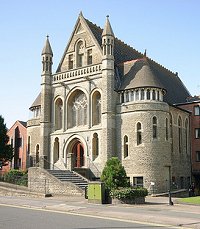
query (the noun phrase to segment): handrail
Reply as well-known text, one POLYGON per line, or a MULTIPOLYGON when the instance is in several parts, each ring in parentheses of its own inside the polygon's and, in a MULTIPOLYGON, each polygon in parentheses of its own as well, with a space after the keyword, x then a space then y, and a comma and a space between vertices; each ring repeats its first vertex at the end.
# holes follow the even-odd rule
POLYGON ((94 174, 98 177, 100 177, 101 173, 97 167, 92 160, 88 157, 89 164, 89 168, 91 171, 91 164, 93 166, 96 171, 96 174, 94 174))

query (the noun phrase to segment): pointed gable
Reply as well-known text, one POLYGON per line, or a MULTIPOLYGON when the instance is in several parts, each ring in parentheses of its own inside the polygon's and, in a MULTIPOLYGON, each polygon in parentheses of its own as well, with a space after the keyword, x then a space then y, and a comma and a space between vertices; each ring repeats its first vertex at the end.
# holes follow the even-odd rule
MULTIPOLYGON (((88 24, 86 20, 83 16, 82 13, 80 13, 69 41, 65 50, 62 58, 56 72, 62 72, 68 70, 69 70, 69 61, 70 57, 74 64, 74 68, 78 67, 77 66, 76 61, 77 59, 75 53, 76 55, 77 49, 77 45, 79 41, 82 41, 81 49, 82 48, 84 49, 83 53, 87 55, 87 52, 89 49, 92 50, 93 59, 94 59, 96 63, 100 63, 101 61, 102 51, 98 41, 97 41, 88 24)), ((86 58, 84 61, 87 62, 86 58)))

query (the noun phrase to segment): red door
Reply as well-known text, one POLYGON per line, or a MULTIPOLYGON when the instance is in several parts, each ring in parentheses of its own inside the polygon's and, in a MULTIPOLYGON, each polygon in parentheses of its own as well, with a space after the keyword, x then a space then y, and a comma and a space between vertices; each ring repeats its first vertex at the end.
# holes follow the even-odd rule
POLYGON ((79 168, 83 166, 84 164, 84 150, 82 144, 79 142, 78 142, 74 145, 73 149, 74 159, 74 167, 79 168))

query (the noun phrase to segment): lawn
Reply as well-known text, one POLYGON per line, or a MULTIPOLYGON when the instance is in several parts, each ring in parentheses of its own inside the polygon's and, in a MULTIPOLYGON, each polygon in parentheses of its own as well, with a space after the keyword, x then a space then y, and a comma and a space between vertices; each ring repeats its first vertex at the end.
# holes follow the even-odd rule
POLYGON ((186 203, 200 205, 200 196, 197 196, 195 197, 181 198, 177 201, 181 203, 186 203))

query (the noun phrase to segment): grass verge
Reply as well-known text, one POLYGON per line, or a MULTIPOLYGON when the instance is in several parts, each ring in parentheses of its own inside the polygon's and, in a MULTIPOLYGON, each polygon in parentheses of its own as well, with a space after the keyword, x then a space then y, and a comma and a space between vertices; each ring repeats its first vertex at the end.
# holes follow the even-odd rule
POLYGON ((195 197, 181 198, 177 201, 180 203, 186 203, 191 204, 200 205, 200 196, 197 196, 195 197))

